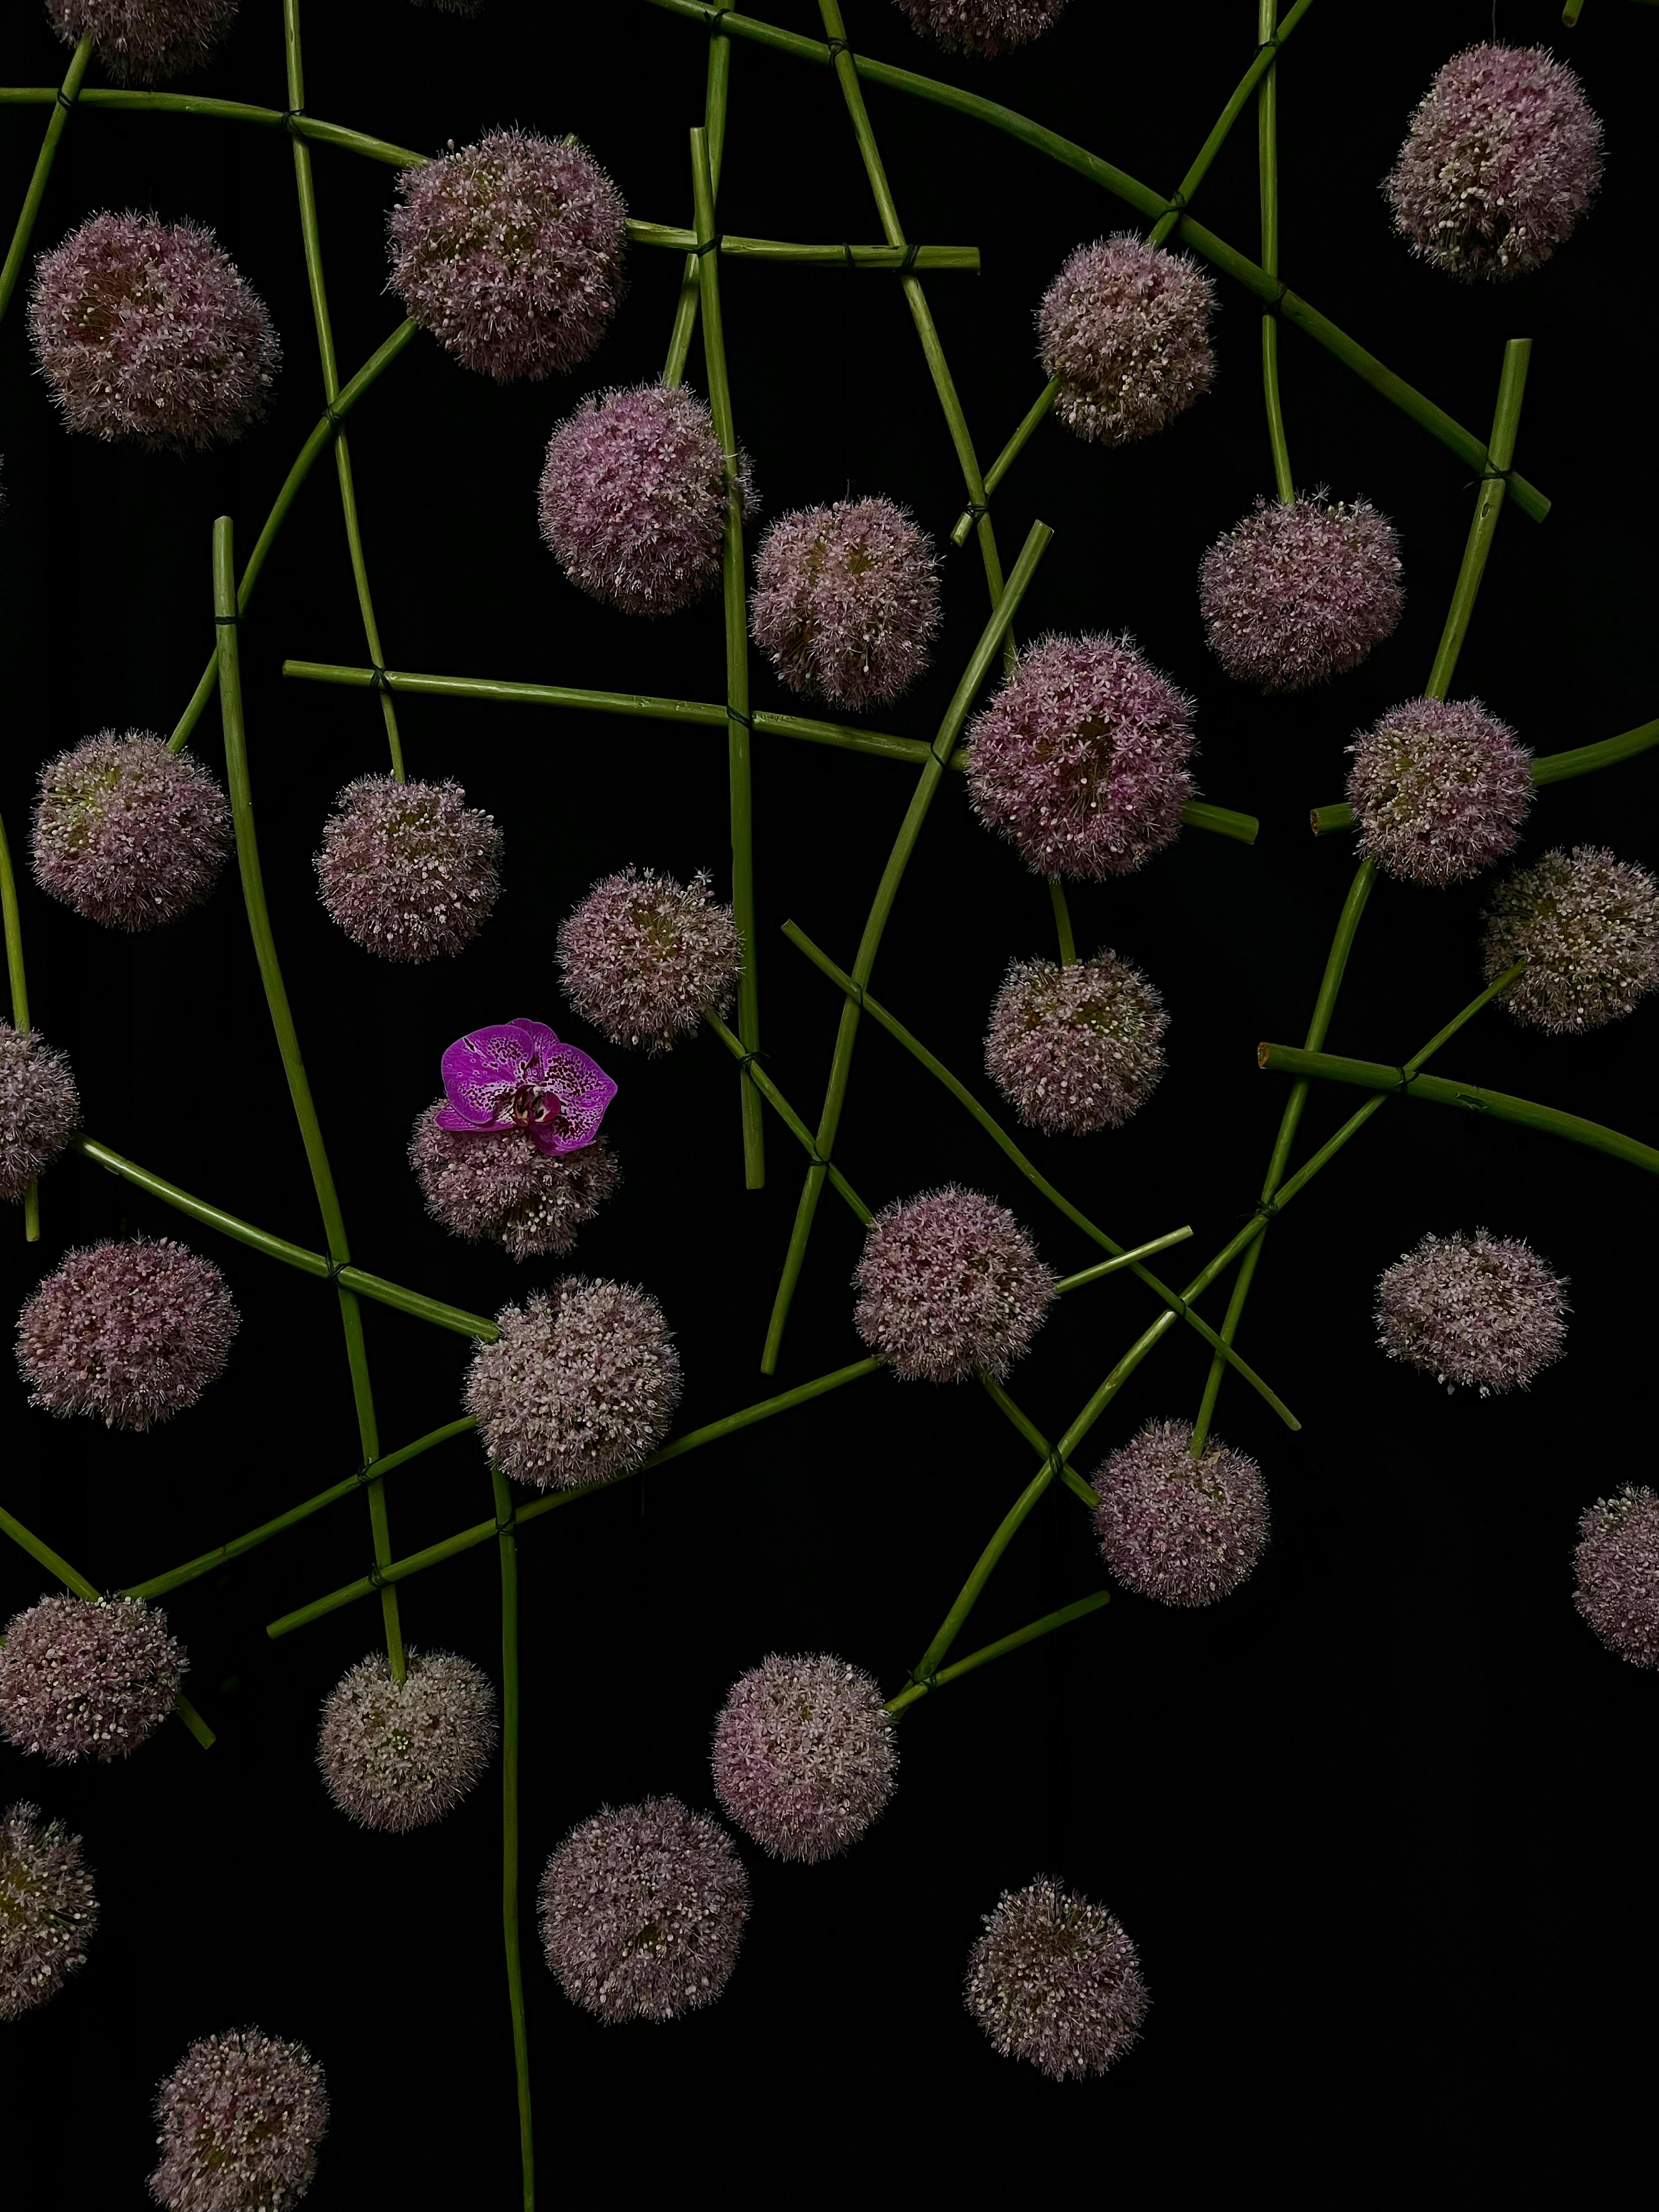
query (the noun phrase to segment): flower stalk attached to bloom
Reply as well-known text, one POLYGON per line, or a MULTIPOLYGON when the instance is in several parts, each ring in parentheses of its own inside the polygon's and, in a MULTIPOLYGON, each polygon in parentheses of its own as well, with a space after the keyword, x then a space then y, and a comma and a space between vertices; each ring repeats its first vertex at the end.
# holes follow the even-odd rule
POLYGON ((617 1085, 584 1051, 560 1041, 547 1025, 523 1018, 471 1031, 446 1049, 441 1064, 447 1103, 434 1112, 436 1125, 453 1131, 477 1133, 525 1129, 543 1153, 555 1158, 592 1144, 617 1085))

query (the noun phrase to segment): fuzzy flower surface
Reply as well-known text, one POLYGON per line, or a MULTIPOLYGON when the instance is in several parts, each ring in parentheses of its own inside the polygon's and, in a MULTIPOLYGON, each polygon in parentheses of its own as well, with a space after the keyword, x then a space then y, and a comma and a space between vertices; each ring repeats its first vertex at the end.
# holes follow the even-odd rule
POLYGON ((264 414, 281 362, 281 349, 267 310, 205 228, 191 222, 166 224, 152 215, 96 214, 37 262, 28 302, 28 333, 37 362, 69 428, 104 441, 132 440, 149 447, 203 448, 238 436, 264 414))
POLYGON ((1145 1103, 1162 1075, 1165 1060, 1161 1043, 1170 1019, 1159 994, 1138 968, 1108 950, 1065 966, 1040 958, 1012 962, 993 1005, 984 1054, 987 1072, 1024 1123, 1049 1133, 1090 1133, 1123 1125, 1145 1103))
POLYGON ((626 206, 611 179, 581 145, 507 128, 397 176, 399 203, 389 216, 392 289, 414 319, 466 367, 503 381, 569 371, 587 357, 602 339, 619 301, 626 246, 626 206))
POLYGON ((715 1789, 722 1808, 736 1825, 775 1856, 812 1863, 837 1854, 860 1838, 883 1811, 893 1791, 897 1759, 895 1734, 878 1684, 868 1675, 834 1655, 771 1656, 735 1683, 715 1723, 712 1761, 715 1789))
POLYGON ((454 1131, 436 1119, 443 1101, 436 1101, 416 1119, 408 1155, 430 1215, 452 1234, 470 1240, 497 1240, 514 1261, 567 1254, 574 1248, 580 1225, 594 1218, 620 1185, 620 1169, 602 1134, 583 1149, 555 1157, 542 1151, 529 1131, 515 1127, 484 1133, 454 1131))
POLYGON ((199 66, 222 39, 236 18, 238 0, 47 0, 47 14, 61 40, 72 48, 89 32, 100 68, 112 82, 149 84, 164 81, 199 66))
POLYGON ((1601 173, 1601 124, 1587 105, 1577 75, 1540 47, 1524 50, 1487 43, 1463 50, 1442 66, 1413 116, 1394 170, 1383 185, 1397 231, 1431 266, 1464 281, 1507 279, 1538 268, 1571 236, 1596 188, 1601 173))
POLYGON ((1156 434, 1209 389, 1216 372, 1208 332, 1215 292, 1212 282, 1189 256, 1152 246, 1129 231, 1075 249, 1046 293, 1036 314, 1040 355, 1044 373, 1060 384, 1054 410, 1060 420, 1082 439, 1117 447, 1156 434))
POLYGON ((1423 885, 1441 886, 1473 876, 1513 850, 1533 799, 1528 750, 1519 744, 1509 726, 1475 701, 1450 702, 1424 698, 1393 708, 1347 749, 1352 758, 1346 793, 1359 826, 1361 848, 1389 875, 1423 885))
POLYGON ((1145 660, 1125 637, 1049 636, 1023 653, 1015 670, 969 726, 966 740, 966 770, 971 804, 983 823, 1008 838, 1034 871, 1097 880, 1133 871, 1175 838, 1194 786, 1187 765, 1194 748, 1191 701, 1145 660))
POLYGON ((706 1009, 723 1017, 730 1009, 742 964, 742 945, 732 908, 712 899, 710 877, 702 870, 685 885, 672 877, 630 866, 597 883, 560 927, 556 947, 564 988, 573 1008, 614 1043, 658 1054, 696 1030, 706 1009))
POLYGON ((323 904, 331 918, 354 943, 387 959, 412 963, 456 955, 470 943, 494 908, 500 893, 501 833, 489 813, 466 805, 464 789, 452 780, 398 783, 390 775, 360 778, 342 789, 314 861, 323 904))
POLYGON ((80 1119, 80 1097, 67 1058, 33 1030, 19 1030, 0 1019, 0 1200, 21 1200, 31 1182, 58 1156, 80 1119))
POLYGON ((1249 1576, 1264 1550, 1270 1530, 1267 1491, 1256 1463, 1245 1454, 1210 1439, 1196 1462, 1191 1455, 1192 1425, 1154 1419, 1105 1462, 1091 1479, 1100 1500, 1094 1522, 1103 1560, 1124 1586, 1161 1603, 1185 1607, 1207 1605, 1228 1595, 1249 1576))
POLYGON ((1648 871, 1595 846, 1554 849, 1499 884, 1484 916, 1483 967, 1488 981, 1525 957, 1528 966, 1504 997, 1514 1018, 1559 1035, 1585 1030, 1626 1016, 1659 984, 1659 883, 1648 871))
POLYGON ((1053 1299, 1054 1277, 1039 1259, 1029 1234, 1009 1211, 983 1194, 951 1185, 884 1208, 871 1223, 854 1280, 860 1295, 853 1319, 860 1338, 904 1379, 943 1382, 960 1379, 981 1366, 999 1377, 1029 1348, 1053 1299))
POLYGON ((46 1820, 34 1805, 18 1802, 0 1817, 0 2021, 14 2020, 56 1993, 68 1976, 84 1965, 88 1944, 98 1924, 99 1911, 92 1879, 82 1860, 81 1841, 56 1820, 46 1820))
POLYGON ((12 1618, 0 1650, 0 1729, 16 1747, 63 1764, 91 1756, 106 1761, 127 1755, 154 1735, 171 1710, 188 1661, 168 1630, 166 1613, 140 1600, 119 1597, 97 1601, 58 1593, 12 1618))
POLYGON ((543 1488, 568 1489, 603 1482, 641 1463, 663 1439, 681 1394, 681 1367, 667 1324, 656 1299, 633 1285, 573 1276, 496 1315, 497 1341, 478 1346, 469 1370, 465 1398, 491 1460, 512 1478, 543 1488))
POLYGON ((46 762, 40 772, 31 836, 33 872, 40 887, 86 920, 137 933, 173 919, 208 898, 234 842, 228 800, 213 774, 190 751, 170 752, 160 736, 134 729, 120 734, 112 729, 98 732, 46 762))
POLYGON ((1597 1500, 1581 1517, 1575 1554, 1576 1607, 1609 1651, 1639 1667, 1659 1669, 1659 1497, 1651 1487, 1627 1485, 1613 1497, 1597 1500))
POLYGON ((467 1033, 447 1048, 440 1064, 446 1098, 434 1113, 439 1127, 458 1133, 502 1134, 522 1130, 546 1156, 556 1158, 592 1144, 617 1085, 583 1050, 561 1041, 546 1024, 522 1018, 467 1033))
POLYGON ((714 2002, 721 1993, 735 1964, 750 1908, 748 1878, 728 1836, 715 1820, 668 1796, 599 1813, 578 1826, 549 1859, 539 1888, 539 1926, 547 1963, 571 2001, 607 2021, 666 2021, 714 2002))
POLYGON ((1477 1389, 1482 1397, 1525 1386, 1562 1354, 1566 1330, 1565 1278, 1558 1278, 1524 1240, 1493 1237, 1486 1229, 1442 1236, 1431 1232, 1378 1278, 1375 1316, 1378 1346, 1389 1358, 1417 1367, 1454 1392, 1459 1386, 1477 1389))
MULTIPOLYGON (((628 613, 652 617, 678 612, 709 590, 719 577, 728 492, 726 462, 707 404, 685 386, 641 386, 591 395, 552 433, 540 485, 539 507, 543 537, 571 584, 597 599, 628 613)), ((756 504, 747 460, 739 454, 733 464, 736 494, 747 512, 756 504)))
POLYGON ((1061 14, 1067 0, 896 0, 915 32, 946 50, 986 59, 1030 43, 1048 30, 1061 14))
POLYGON ((965 1990, 966 2007, 1001 2055, 1027 2060, 1056 2081, 1102 2073, 1124 2054, 1137 2039, 1149 2001, 1135 1948, 1119 1922, 1104 1909, 1041 1875, 1024 1889, 1004 1893, 969 1954, 965 1990))
POLYGON ((1321 494, 1285 503, 1259 498, 1253 511, 1209 548, 1199 567, 1199 599, 1207 643, 1229 675, 1270 693, 1294 691, 1353 669, 1396 629, 1404 605, 1398 539, 1392 524, 1366 501, 1334 501, 1321 494))
POLYGON ((110 1241, 69 1253, 21 1309, 16 1341, 19 1368, 31 1388, 30 1404, 59 1414, 101 1417, 106 1427, 143 1430, 191 1407, 223 1370, 240 1318, 219 1268, 172 1240, 110 1241))
POLYGON ((341 1811, 365 1827, 402 1832, 440 1820, 472 1789, 487 1767, 498 1736, 495 1692, 488 1677, 469 1660, 450 1652, 419 1653, 410 1650, 403 1685, 393 1682, 385 1651, 372 1654, 349 1669, 325 1700, 316 1756, 329 1796, 341 1811))
POLYGON ((311 2189, 329 2116, 323 2069, 303 2045, 249 2027, 199 2039, 158 2088, 155 2109, 161 2160, 149 2178, 150 2194, 169 2212, 289 2212, 311 2189))
POLYGON ((796 511, 781 517, 768 529, 756 552, 756 589, 750 602, 751 633, 789 689, 854 710, 891 700, 905 690, 928 663, 928 645, 941 617, 936 556, 931 538, 902 510, 886 499, 872 498, 796 511))

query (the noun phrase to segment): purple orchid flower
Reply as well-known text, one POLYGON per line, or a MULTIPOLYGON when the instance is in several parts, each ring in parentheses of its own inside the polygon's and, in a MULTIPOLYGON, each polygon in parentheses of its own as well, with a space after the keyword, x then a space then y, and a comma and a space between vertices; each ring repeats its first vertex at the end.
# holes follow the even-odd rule
POLYGON ((523 1018, 471 1031, 447 1048, 441 1062, 446 1103, 435 1114, 439 1127, 474 1134, 526 1128, 542 1153, 556 1158, 592 1144, 617 1085, 584 1051, 560 1041, 546 1024, 523 1018))

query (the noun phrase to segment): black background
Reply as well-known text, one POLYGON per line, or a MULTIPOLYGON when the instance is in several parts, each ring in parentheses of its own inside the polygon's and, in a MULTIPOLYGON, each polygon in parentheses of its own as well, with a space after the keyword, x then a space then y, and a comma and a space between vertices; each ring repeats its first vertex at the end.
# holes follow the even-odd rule
MULTIPOLYGON (((915 1661, 1032 1462, 973 1388, 933 1390, 875 1377, 526 1532, 524 1819, 529 2021, 544 2199, 667 2186, 816 2198, 929 2185, 1270 2191, 1293 2202, 1606 2202, 1636 2147, 1654 2061, 1653 1682, 1604 1653, 1571 1607, 1577 1512, 1599 1493, 1649 1475, 1652 1189, 1633 1170, 1474 1117, 1395 1105, 1273 1232, 1241 1344, 1306 1426, 1293 1437, 1235 1379, 1219 1432, 1258 1455, 1274 1510, 1270 1553, 1249 1585, 1194 1615, 1119 1595, 1103 1613, 927 1700, 903 1724, 899 1790, 880 1826, 842 1862, 779 1867, 746 1847, 755 1909, 743 1957, 717 2007, 667 2027, 601 2028, 546 1973, 527 1908, 547 1852, 599 1803, 670 1790, 711 1807, 708 1733, 729 1682, 769 1650, 835 1650, 891 1686, 915 1661), (1060 2087, 1000 2059, 962 2010, 963 1959, 999 1890, 1046 1870, 1121 1916, 1140 1948, 1154 2002, 1142 2045, 1104 2080, 1060 2087), (1568 1356, 1528 1395, 1451 1401, 1372 1348, 1370 1287, 1381 1267, 1431 1227, 1524 1234, 1572 1281, 1568 1356)), ((9 2153, 34 2205, 137 2205, 155 2082, 197 2034, 250 2021, 304 2039, 326 2067, 335 2114, 313 2202, 506 2206, 518 2201, 495 1774, 452 1819, 404 1840, 353 1832, 326 1802, 312 1763, 318 1706, 343 1668, 376 1644, 372 1601, 274 1644, 264 1623, 363 1571, 366 1512, 352 1499, 169 1601, 211 1753, 170 1726, 114 1771, 51 1770, 0 1748, 0 1802, 27 1796, 83 1833, 104 1924, 82 1974, 5 2033, 9 2153)), ((651 1062, 608 1049, 563 1007, 550 962, 559 918, 596 875, 631 860, 724 878, 726 791, 720 732, 409 698, 401 707, 410 773, 462 779, 505 830, 507 889, 461 959, 409 971, 374 962, 335 933, 316 902, 309 860, 334 791, 384 763, 370 696, 284 683, 283 657, 364 659, 331 468, 316 468, 272 558, 243 631, 254 783, 267 885, 356 1254, 380 1272, 488 1312, 549 1278, 426 1219, 403 1156, 443 1046, 462 1030, 522 1012, 594 1047, 622 1080, 610 1121, 625 1188, 582 1234, 578 1267, 645 1284, 680 1336, 688 1426, 766 1395, 759 1351, 801 1162, 769 1120, 769 1183, 742 1190, 736 1085, 711 1040, 651 1062)), ((1187 832, 1139 876, 1073 896, 1079 939, 1140 962, 1172 1010, 1169 1074, 1127 1129, 1030 1149, 1069 1194, 1126 1241, 1191 1221, 1178 1280, 1231 1232, 1255 1195, 1283 1097, 1253 1048, 1300 1038, 1352 861, 1305 811, 1341 795, 1342 745, 1383 709, 1419 691, 1434 653, 1474 498, 1468 469, 1305 340, 1287 330, 1281 352, 1292 463, 1306 483, 1381 505, 1403 540, 1407 612, 1395 638, 1337 687, 1271 705, 1230 683, 1206 653, 1193 579, 1204 548, 1270 487, 1255 307, 1227 285, 1216 390, 1169 431, 1123 453, 1074 442, 1050 423, 1012 475, 995 514, 1006 562, 1035 515, 1055 529, 1021 633, 1127 629, 1196 700, 1206 796, 1259 814, 1255 848, 1187 832)), ((1556 501, 1543 527, 1504 516, 1457 679, 1541 752, 1601 738, 1655 713, 1643 364, 1651 176, 1643 155, 1658 64, 1651 11, 1596 0, 1570 40, 1551 6, 1504 0, 1498 32, 1514 43, 1553 39, 1582 70, 1609 149, 1607 184, 1580 235, 1541 274, 1466 289, 1414 264, 1389 231, 1378 181, 1413 105, 1446 56, 1489 33, 1485 7, 1316 9, 1281 65, 1284 268, 1290 281, 1483 436, 1505 337, 1535 339, 1519 465, 1556 501)), ((17 850, 38 763, 91 730, 173 726, 209 647, 211 520, 232 514, 245 553, 321 403, 289 160, 279 135, 203 120, 84 113, 70 121, 37 233, 42 248, 104 205, 213 226, 271 308, 287 349, 272 417, 241 446, 179 461, 69 437, 30 371, 20 299, 1 342, 6 817, 17 850)), ((417 338, 351 424, 370 569, 390 665, 719 698, 721 623, 715 600, 657 626, 612 615, 574 592, 538 536, 535 486, 549 430, 582 392, 655 375, 672 314, 678 257, 639 250, 615 325, 575 377, 499 388, 417 338)), ((327 1290, 170 1215, 71 1158, 44 1186, 45 1241, 2 1247, 12 1306, 70 1243, 178 1231, 225 1267, 245 1320, 226 1379, 190 1414, 143 1437, 28 1410, 9 1377, 8 1504, 101 1586, 137 1580, 349 1474, 358 1455, 337 1321, 327 1290)), ((166 1176, 302 1242, 319 1240, 233 871, 204 911, 131 940, 83 924, 24 883, 35 1022, 72 1055, 88 1127, 166 1176)), ((611 168, 634 214, 687 222, 705 42, 696 27, 632 1, 579 10, 497 3, 471 22, 376 0, 307 11, 308 107, 420 149, 510 121, 575 131, 611 168)), ((853 492, 903 499, 941 538, 961 504, 952 455, 897 283, 727 263, 721 270, 735 408, 765 514, 853 492)), ((929 296, 982 458, 1036 396, 1031 313, 1064 254, 1126 212, 1083 180, 971 123, 873 91, 869 104, 910 236, 983 247, 983 274, 929 279, 929 296)), ((1113 9, 1075 0, 1058 27, 992 67, 943 58, 866 0, 848 33, 884 59, 951 76, 1172 188, 1250 57, 1254 7, 1113 9)), ((836 751, 762 741, 755 771, 763 1037, 789 1096, 815 1116, 839 1002, 776 933, 790 915, 844 963, 912 785, 912 771, 836 751)), ((1013 955, 1052 951, 1047 894, 974 822, 952 778, 907 877, 876 988, 979 1086, 989 1000, 1013 955)), ((878 235, 839 94, 827 74, 739 43, 721 222, 777 237, 878 235)), ((1062 1270, 1091 1249, 890 1041, 866 1025, 838 1157, 874 1203, 957 1176, 1014 1204, 1062 1270)), ((1398 1059, 1478 989, 1480 885, 1372 897, 1331 1034, 1333 1048, 1398 1059)), ((1653 1008, 1577 1042, 1484 1016, 1445 1055, 1445 1070, 1646 1133, 1653 1008)), ((343 373, 399 319, 382 292, 392 171, 343 153, 315 153, 325 249, 343 373)), ((1011 1380, 1054 1434, 1153 1313, 1122 1277, 1068 1298, 1011 1380)), ((1007 1556, 961 1649, 1099 1585, 1088 1523, 1064 1493, 1049 1497, 1007 1556)), ((466 1345, 386 1310, 365 1311, 386 1449, 458 1411, 466 1345)), ((1540 794, 1522 853, 1582 838, 1659 861, 1653 758, 1540 794)), ((834 1200, 822 1210, 779 1373, 782 1385, 858 1357, 848 1278, 859 1249, 834 1200)), ((404 1585, 405 1633, 499 1667, 496 1563, 489 1547, 404 1585)), ((458 1440, 392 1479, 394 1548, 403 1554, 489 1513, 476 1443, 458 1440)), ((932 671, 877 726, 929 736, 985 616, 972 549, 947 556, 946 620, 932 671)), ((1086 1468, 1152 1414, 1191 1414, 1207 1356, 1176 1329, 1113 1405, 1082 1455, 1086 1468)), ((280 9, 252 0, 201 89, 284 106, 280 9)), ((1256 240, 1254 131, 1248 116, 1203 185, 1201 218, 1248 252, 1256 240)), ((40 108, 0 118, 0 207, 20 205, 44 119, 40 108)), ((62 52, 25 9, 11 27, 8 81, 61 76, 62 52)), ((0 1550, 7 1612, 41 1594, 42 1572, 0 1550)), ((1358 1102, 1315 1096, 1310 1146, 1358 1102)), ((817 30, 810 0, 774 0, 792 27, 817 30)))

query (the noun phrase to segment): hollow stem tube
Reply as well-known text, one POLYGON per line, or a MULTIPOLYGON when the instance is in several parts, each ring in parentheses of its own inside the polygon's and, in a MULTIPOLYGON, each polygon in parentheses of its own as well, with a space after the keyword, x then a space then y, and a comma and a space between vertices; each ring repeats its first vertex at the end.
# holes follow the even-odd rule
POLYGON ((502 1734, 502 1922, 516 2081, 524 2212, 534 2212, 535 2193, 532 2111, 524 2002, 522 1951, 520 1921, 520 1689, 519 1650, 519 1575, 513 1495, 507 1478, 491 1468, 501 1589, 503 1729, 502 1734))
POLYGON ((0 276, 0 321, 3 319, 21 272, 61 140, 70 116, 78 100, 94 41, 90 31, 82 36, 71 56, 61 88, 46 90, 43 97, 52 104, 42 143, 0 276))
MULTIPOLYGON (((3 818, 0 817, 0 926, 3 930, 12 1028, 24 1033, 31 1027, 16 883, 3 818)), ((28 1243, 39 1242, 40 1231, 38 1182, 32 1178, 24 1190, 22 1203, 25 1239, 28 1243)))
MULTIPOLYGON (((714 28, 709 35, 704 121, 712 198, 717 202, 729 97, 732 42, 714 28)), ((701 301, 701 259, 693 249, 687 253, 662 382, 667 386, 677 386, 682 382, 701 301)))
POLYGON ((1100 1610, 1111 1601, 1110 1589, 1103 1589, 1054 1612, 939 1670, 926 1681, 915 1681, 885 1704, 888 1715, 895 1719, 930 1692, 996 1659, 1100 1610))

